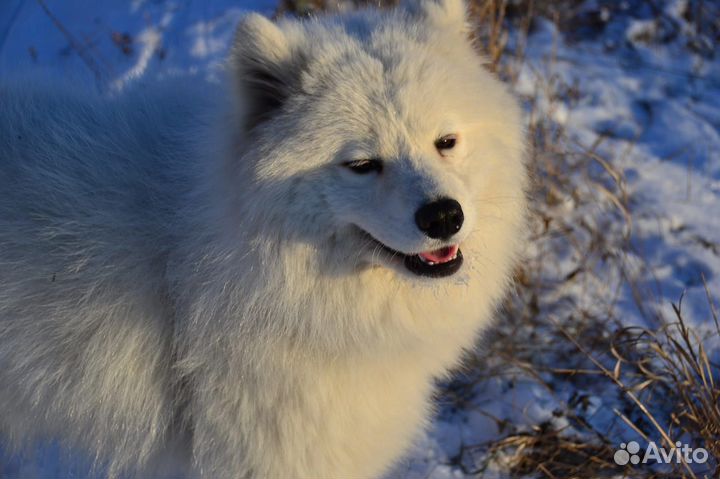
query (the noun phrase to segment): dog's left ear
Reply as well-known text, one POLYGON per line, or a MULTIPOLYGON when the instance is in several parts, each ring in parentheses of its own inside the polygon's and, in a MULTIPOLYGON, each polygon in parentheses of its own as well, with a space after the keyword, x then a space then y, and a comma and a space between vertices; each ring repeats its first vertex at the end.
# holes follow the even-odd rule
POLYGON ((291 94, 299 76, 297 62, 294 61, 291 45, 283 31, 272 21, 256 13, 250 13, 242 18, 237 28, 229 60, 229 65, 244 125, 248 130, 267 120, 280 108, 291 94))
POLYGON ((419 0, 405 2, 408 8, 411 12, 418 13, 434 26, 454 30, 463 33, 467 33, 470 29, 468 21, 467 6, 464 0, 419 0))

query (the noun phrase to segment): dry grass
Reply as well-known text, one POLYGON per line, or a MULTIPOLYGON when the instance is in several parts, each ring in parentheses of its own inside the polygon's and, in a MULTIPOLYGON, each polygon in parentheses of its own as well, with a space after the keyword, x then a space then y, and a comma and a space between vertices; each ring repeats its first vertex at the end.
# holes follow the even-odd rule
MULTIPOLYGON (((530 118, 531 170, 535 179, 532 243, 538 247, 517 274, 517 292, 506 304, 503 321, 483 347, 478 350, 473 369, 485 371, 484 376, 466 384, 471 390, 487 378, 487 370, 499 377, 528 378, 554 394, 560 385, 569 385, 582 394, 601 391, 607 396, 616 395, 618 418, 646 440, 671 449, 678 440, 695 447, 706 447, 712 458, 702 467, 683 463, 655 469, 647 465, 618 467, 611 458, 620 441, 592 425, 581 402, 570 401, 553 414, 566 419, 573 427, 555 428, 549 423, 536 424, 528 430, 502 426, 509 433, 490 444, 477 445, 485 452, 483 459, 501 457, 512 475, 548 477, 718 477, 720 473, 720 366, 711 362, 703 344, 720 337, 720 327, 711 338, 702 338, 685 322, 680 304, 673 305, 674 317, 666 318, 660 313, 655 295, 636 280, 649 275, 630 242, 633 224, 624 177, 612 166, 614 161, 599 154, 602 136, 593 145, 578 145, 552 118, 552 105, 542 113, 538 107, 538 97, 555 99, 560 93, 567 102, 577 95, 573 85, 562 85, 552 74, 539 81, 537 98, 526 98, 530 118), (632 290, 638 312, 651 327, 627 329, 616 313, 616 300, 622 287, 632 290)), ((511 83, 517 76, 517 68, 524 60, 524 42, 538 14, 554 21, 562 32, 584 21, 573 17, 573 6, 555 2, 515 1, 511 10, 505 0, 476 0, 474 8, 483 22, 479 36, 497 71, 511 83), (513 51, 507 49, 507 35, 502 28, 514 28, 518 40, 513 51)), ((715 326, 718 318, 709 290, 707 296, 715 326)))

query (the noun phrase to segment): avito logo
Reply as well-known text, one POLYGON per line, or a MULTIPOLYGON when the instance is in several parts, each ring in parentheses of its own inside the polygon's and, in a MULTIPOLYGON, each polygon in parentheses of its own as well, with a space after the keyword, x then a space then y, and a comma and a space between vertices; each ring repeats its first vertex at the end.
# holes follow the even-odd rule
POLYGON ((644 452, 641 452, 640 444, 634 441, 621 444, 619 449, 614 453, 614 460, 618 465, 655 463, 664 464, 684 462, 688 464, 695 463, 702 464, 707 462, 709 455, 706 449, 702 448, 693 448, 679 441, 675 443, 676 447, 668 450, 662 447, 658 447, 655 442, 649 442, 644 452))

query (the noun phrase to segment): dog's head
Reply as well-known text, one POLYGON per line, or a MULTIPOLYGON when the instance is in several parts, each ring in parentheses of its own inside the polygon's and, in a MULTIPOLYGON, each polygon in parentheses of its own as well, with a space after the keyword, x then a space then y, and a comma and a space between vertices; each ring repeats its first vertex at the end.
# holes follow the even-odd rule
POLYGON ((498 236, 506 243, 513 241, 523 217, 525 174, 522 158, 523 143, 518 108, 501 83, 482 67, 482 59, 472 48, 463 0, 426 0, 388 12, 372 11, 276 23, 252 13, 241 21, 229 61, 237 100, 235 106, 238 134, 242 137, 233 159, 243 165, 235 171, 244 178, 243 187, 266 191, 266 204, 247 207, 259 209, 287 235, 306 240, 333 264, 353 267, 381 266, 415 277, 447 277, 455 274, 477 254, 492 262, 502 245, 493 246, 498 236))

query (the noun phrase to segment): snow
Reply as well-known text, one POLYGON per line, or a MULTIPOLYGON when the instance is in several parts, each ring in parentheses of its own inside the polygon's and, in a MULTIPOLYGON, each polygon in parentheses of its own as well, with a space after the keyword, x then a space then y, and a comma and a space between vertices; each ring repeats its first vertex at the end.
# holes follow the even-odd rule
MULTIPOLYGON (((631 247, 622 250, 626 270, 601 269, 600 281, 562 293, 589 310, 607 309, 621 325, 655 326, 644 308, 664 317, 672 317, 670 305, 684 294, 683 311, 692 325, 702 332, 712 328, 703 279, 718 303, 720 280, 720 55, 706 54, 711 45, 683 17, 685 1, 664 1, 662 18, 647 11, 639 2, 619 2, 611 8, 588 0, 582 4, 605 22, 602 30, 561 33, 550 21, 538 20, 528 40, 524 61, 519 64, 514 89, 521 97, 534 99, 536 111, 564 129, 579 149, 594 149, 622 177, 632 219, 631 227, 620 220, 608 226, 607 235, 629 235, 631 247), (630 287, 620 279, 623 274, 631 276, 644 296, 640 307, 630 287), (691 49, 685 41, 690 37, 698 44, 691 49)), ((213 76, 220 70, 235 24, 243 11, 254 10, 270 15, 276 7, 275 0, 230 1, 174 0, 95 0, 92 4, 78 0, 46 0, 50 15, 34 0, 3 0, 0 4, 0 76, 39 66, 57 75, 95 83, 100 89, 121 89, 136 78, 189 73, 213 76)), ((511 382, 493 375, 457 391, 468 396, 460 409, 446 399, 456 383, 446 383, 437 419, 390 475, 394 477, 443 479, 469 477, 483 465, 483 478, 507 477, 507 457, 488 458, 482 446, 502 437, 507 426, 523 432, 548 421, 555 429, 574 430, 567 418, 553 413, 587 392, 582 415, 595 427, 621 442, 638 438, 616 418, 618 392, 604 394, 548 377, 552 390, 528 375, 517 374, 511 382)), ((34 463, 0 462, 0 474, 6 477, 67 475, 78 467, 51 448, 40 452, 34 463)), ((543 266, 546 278, 561 278, 578 265, 577 252, 557 251, 552 239, 530 244, 529 256, 554 258, 543 266)), ((571 198, 560 198, 559 210, 598 226, 614 206, 601 197, 596 204, 580 206, 571 198)), ((561 293, 549 291, 542 304, 560 302, 561 293)), ((569 359, 564 356, 554 362, 559 368, 569 359)))
POLYGON ((245 11, 254 10, 269 15, 273 13, 277 2, 273 0, 257 0, 238 2, 227 0, 208 2, 201 0, 135 0, 128 2, 113 0, 96 0, 92 2, 46 0, 48 14, 35 0, 3 0, 0 4, 0 74, 27 70, 33 67, 47 69, 58 74, 95 82, 102 88, 118 88, 140 76, 195 72, 211 75, 219 70, 239 16, 245 11))

